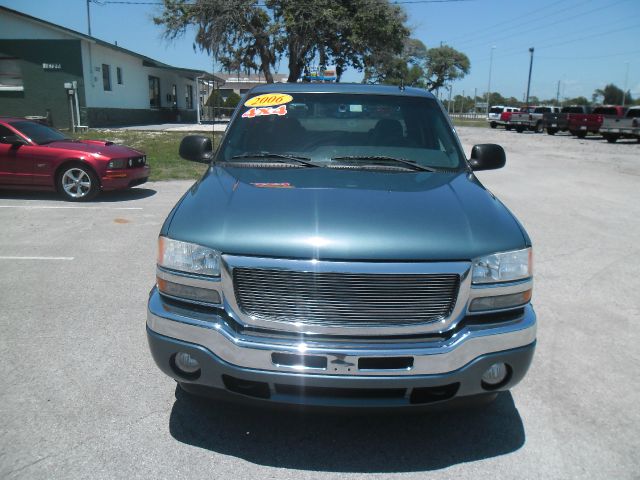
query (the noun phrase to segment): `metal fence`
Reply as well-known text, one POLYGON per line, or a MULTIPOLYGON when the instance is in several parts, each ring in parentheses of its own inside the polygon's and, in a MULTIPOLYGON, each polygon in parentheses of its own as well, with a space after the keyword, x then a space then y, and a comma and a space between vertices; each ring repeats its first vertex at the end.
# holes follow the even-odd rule
POLYGON ((201 121, 222 121, 229 120, 235 108, 231 107, 215 107, 205 106, 201 107, 200 116, 201 121))
POLYGON ((462 119, 477 120, 482 120, 486 119, 486 113, 463 113, 465 114, 457 113, 451 113, 448 115, 452 118, 462 119))

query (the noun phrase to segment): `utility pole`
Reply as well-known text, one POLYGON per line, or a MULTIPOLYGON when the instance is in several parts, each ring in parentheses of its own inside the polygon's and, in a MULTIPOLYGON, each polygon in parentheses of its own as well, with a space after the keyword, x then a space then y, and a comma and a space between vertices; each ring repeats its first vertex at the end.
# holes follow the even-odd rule
POLYGON ((90 10, 90 6, 91 0, 87 0, 86 2, 87 10, 87 15, 88 31, 88 35, 91 36, 91 25, 90 10))
POLYGON ((477 88, 478 87, 474 88, 474 114, 477 114, 477 88))
POLYGON ((526 107, 529 107, 530 86, 531 81, 532 67, 534 51, 534 47, 530 47, 532 48, 529 48, 530 56, 530 65, 529 70, 528 83, 526 95, 526 99, 525 104, 526 102, 526 107))
POLYGON ((491 47, 490 54, 489 76, 488 81, 487 95, 486 104, 486 114, 488 117, 489 111, 490 92, 491 90, 491 80, 492 66, 493 52, 496 47, 495 46, 495 45, 491 47))
POLYGON ((559 106, 560 87, 561 81, 559 80, 557 84, 557 89, 556 102, 559 106))
POLYGON ((452 84, 450 84, 449 87, 449 93, 447 109, 447 112, 449 115, 450 111, 452 94, 452 84))
POLYGON ((461 105, 460 112, 462 114, 464 114, 464 108, 465 92, 463 89, 462 91, 461 105))
POLYGON ((628 82, 629 64, 629 62, 625 62, 626 66, 625 80, 623 93, 622 106, 623 107, 625 106, 626 100, 628 82))

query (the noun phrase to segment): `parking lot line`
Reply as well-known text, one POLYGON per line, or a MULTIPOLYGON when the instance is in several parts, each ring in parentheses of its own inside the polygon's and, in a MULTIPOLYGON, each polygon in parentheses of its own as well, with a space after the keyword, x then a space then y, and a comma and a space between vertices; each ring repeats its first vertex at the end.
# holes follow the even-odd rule
POLYGON ((0 260, 44 260, 65 261, 69 261, 74 260, 75 257, 51 257, 29 256, 0 256, 0 260))
POLYGON ((35 209, 89 209, 112 210, 142 210, 144 207, 114 207, 92 206, 48 206, 26 205, 0 205, 0 208, 12 208, 35 209))

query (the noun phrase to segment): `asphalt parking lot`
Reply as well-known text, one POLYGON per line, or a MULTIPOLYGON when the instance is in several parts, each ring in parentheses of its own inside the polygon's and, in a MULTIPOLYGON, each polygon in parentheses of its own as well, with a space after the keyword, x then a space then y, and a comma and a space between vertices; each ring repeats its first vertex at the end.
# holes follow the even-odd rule
POLYGON ((69 204, 52 194, 0 192, 0 351, 0 478, 67 478, 269 478, 288 479, 321 478, 638 478, 640 467, 640 313, 640 144, 628 141, 611 145, 598 138, 583 139, 474 128, 458 129, 467 154, 474 143, 501 143, 507 152, 507 167, 477 175, 519 218, 533 238, 536 264, 534 300, 539 319, 538 346, 532 369, 521 384, 485 409, 399 416, 320 414, 255 409, 187 398, 154 365, 147 348, 145 332, 145 300, 154 280, 156 237, 166 214, 191 182, 153 182, 127 192, 105 195, 88 204, 69 204))

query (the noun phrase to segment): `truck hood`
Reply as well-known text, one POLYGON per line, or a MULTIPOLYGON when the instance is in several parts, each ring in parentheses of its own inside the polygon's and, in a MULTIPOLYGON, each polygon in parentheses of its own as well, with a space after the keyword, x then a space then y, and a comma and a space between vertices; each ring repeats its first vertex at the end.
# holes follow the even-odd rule
POLYGON ((464 172, 446 173, 397 173, 335 170, 326 168, 251 169, 214 166, 187 192, 166 221, 161 233, 175 239, 201 244, 229 254, 310 259, 390 261, 466 260, 493 252, 524 248, 530 241, 508 209, 482 186, 473 174, 464 172))
POLYGON ((132 148, 106 141, 88 140, 82 140, 78 141, 58 141, 43 145, 47 147, 68 151, 73 151, 87 154, 88 155, 100 155, 111 158, 123 158, 143 155, 143 153, 132 148))

